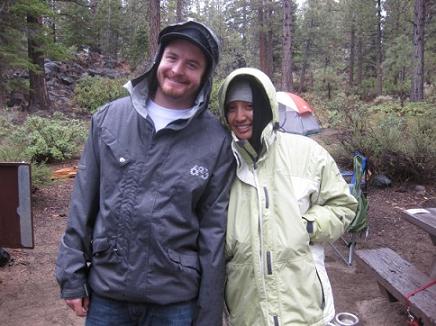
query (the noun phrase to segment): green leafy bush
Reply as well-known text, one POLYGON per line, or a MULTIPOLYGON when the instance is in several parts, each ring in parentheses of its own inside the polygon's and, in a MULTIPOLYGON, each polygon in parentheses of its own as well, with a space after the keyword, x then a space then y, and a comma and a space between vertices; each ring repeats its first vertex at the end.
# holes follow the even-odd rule
MULTIPOLYGON (((24 147, 16 144, 14 145, 0 145, 0 161, 7 162, 30 162, 30 159, 24 151, 24 147)), ((33 162, 31 164, 31 170, 32 186, 37 188, 41 186, 45 185, 51 182, 51 172, 48 166, 43 162, 39 163, 33 162)))
POLYGON ((212 87, 209 104, 210 111, 215 115, 218 117, 219 117, 219 107, 218 92, 220 87, 222 83, 222 80, 214 80, 212 87))
POLYGON ((399 115, 395 112, 386 113, 375 120, 370 120, 367 112, 358 111, 348 115, 349 126, 346 137, 342 141, 342 155, 358 150, 362 151, 368 157, 375 173, 384 173, 392 177, 404 180, 408 179, 419 181, 436 178, 436 114, 433 109, 418 115, 399 115))
POLYGON ((6 144, 18 148, 22 148, 22 155, 26 158, 33 162, 40 162, 59 161, 71 158, 74 154, 78 154, 80 147, 83 143, 87 133, 87 129, 84 123, 75 119, 66 119, 62 114, 56 113, 51 119, 35 116, 29 117, 24 124, 18 127, 6 140, 6 144))
POLYGON ((9 134, 13 128, 13 126, 8 119, 2 116, 0 116, 0 140, 9 134))
POLYGON ((124 79, 113 79, 98 77, 86 77, 78 82, 75 88, 74 100, 79 106, 88 109, 91 113, 96 112, 97 108, 110 101, 127 95, 127 91, 122 86, 128 80, 124 79))

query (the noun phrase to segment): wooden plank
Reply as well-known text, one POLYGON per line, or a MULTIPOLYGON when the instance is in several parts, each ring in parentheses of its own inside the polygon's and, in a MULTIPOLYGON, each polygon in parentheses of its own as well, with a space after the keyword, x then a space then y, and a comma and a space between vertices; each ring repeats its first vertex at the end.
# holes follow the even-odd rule
POLYGON ((436 208, 423 208, 419 209, 411 209, 402 211, 402 215, 405 219, 411 223, 416 225, 434 237, 436 236, 436 208))
MULTIPOLYGON (((414 290, 431 281, 427 275, 416 269, 416 267, 409 262, 405 260, 395 252, 388 248, 378 248, 380 249, 360 250, 356 251, 356 258, 358 262, 367 268, 369 272, 375 276, 379 285, 387 291, 392 296, 404 304, 406 304, 405 295, 414 290)), ((430 325, 436 326, 436 285, 416 294, 410 298, 412 313, 423 320, 425 326, 430 325)))

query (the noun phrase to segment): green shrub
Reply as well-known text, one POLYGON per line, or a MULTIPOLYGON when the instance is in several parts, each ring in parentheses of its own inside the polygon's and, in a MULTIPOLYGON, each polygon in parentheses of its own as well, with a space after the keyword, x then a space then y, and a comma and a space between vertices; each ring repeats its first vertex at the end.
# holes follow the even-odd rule
POLYGON ((356 150, 362 151, 369 159, 371 165, 375 173, 383 173, 396 178, 404 180, 408 179, 418 181, 432 179, 436 178, 436 115, 432 110, 418 116, 413 116, 409 115, 401 116, 395 113, 388 113, 377 123, 368 124, 368 116, 356 114, 350 116, 351 122, 347 135, 342 142, 343 148, 343 153, 350 153, 356 150))
POLYGON ((75 88, 74 100, 79 106, 88 109, 91 113, 96 112, 97 108, 110 101, 127 95, 127 91, 122 86, 128 80, 124 79, 113 79, 98 77, 86 77, 78 82, 75 88))
POLYGON ((218 91, 222 83, 222 80, 214 80, 212 87, 210 98, 209 107, 211 112, 219 118, 219 106, 218 95, 218 91))
POLYGON ((13 128, 13 126, 8 119, 2 116, 0 116, 0 140, 9 134, 13 128))
POLYGON ((373 113, 379 113, 379 112, 387 114, 394 114, 400 116, 421 116, 434 109, 434 104, 426 102, 407 102, 403 107, 400 102, 386 102, 381 104, 370 107, 369 111, 373 113))
POLYGON ((350 123, 348 116, 350 114, 355 114, 356 111, 362 110, 366 107, 363 102, 359 100, 357 96, 348 96, 344 93, 338 93, 330 100, 318 101, 314 99, 310 102, 314 106, 316 115, 320 118, 320 121, 323 127, 330 127, 342 129, 350 123))
POLYGON ((33 162, 42 162, 59 161, 67 159, 78 153, 85 139, 87 133, 85 124, 79 120, 73 119, 67 119, 58 113, 53 115, 51 119, 34 116, 28 118, 23 125, 19 126, 6 140, 6 144, 22 149, 22 155, 26 158, 33 162))
MULTIPOLYGON (((30 162, 30 158, 24 153, 24 147, 15 145, 2 145, 0 148, 0 161, 7 162, 30 162)), ((45 185, 51 182, 51 172, 47 165, 43 162, 39 163, 31 162, 31 172, 32 186, 37 188, 41 186, 45 185)))
POLYGON ((51 181, 51 176, 52 174, 50 169, 46 164, 42 162, 43 163, 31 163, 31 170, 32 186, 37 188, 50 183, 51 181))

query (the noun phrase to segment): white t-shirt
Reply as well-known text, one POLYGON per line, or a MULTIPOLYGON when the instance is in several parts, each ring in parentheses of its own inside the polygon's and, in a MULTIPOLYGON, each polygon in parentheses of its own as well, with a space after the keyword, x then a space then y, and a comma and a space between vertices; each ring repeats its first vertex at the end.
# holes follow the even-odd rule
POLYGON ((193 108, 183 109, 170 109, 160 106, 150 99, 148 99, 146 106, 149 114, 154 123, 156 132, 165 127, 173 121, 180 119, 186 119, 190 117, 193 113, 193 108))

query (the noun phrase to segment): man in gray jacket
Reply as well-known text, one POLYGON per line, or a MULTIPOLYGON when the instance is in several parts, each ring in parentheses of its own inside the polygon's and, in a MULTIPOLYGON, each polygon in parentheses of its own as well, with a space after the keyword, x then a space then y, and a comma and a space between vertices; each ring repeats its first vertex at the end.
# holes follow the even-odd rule
POLYGON ((211 88, 212 74, 219 58, 218 40, 212 31, 200 23, 191 21, 165 27, 159 34, 159 48, 154 64, 145 74, 125 85, 131 95, 106 104, 93 115, 90 133, 80 161, 70 205, 68 226, 61 241, 56 267, 56 277, 61 288, 61 296, 78 316, 86 316, 86 325, 221 325, 223 301, 224 265, 223 253, 229 188, 232 181, 234 168, 229 135, 207 109, 211 88))

